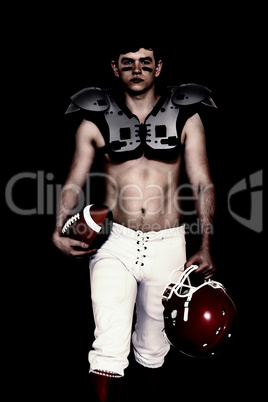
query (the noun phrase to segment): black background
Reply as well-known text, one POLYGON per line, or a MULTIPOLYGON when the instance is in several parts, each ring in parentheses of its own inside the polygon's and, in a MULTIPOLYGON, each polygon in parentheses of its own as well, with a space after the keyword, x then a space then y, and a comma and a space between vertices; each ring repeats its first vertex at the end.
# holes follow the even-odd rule
MULTIPOLYGON (((109 12, 78 10, 69 9, 69 15, 53 10, 37 11, 30 19, 26 9, 22 10, 27 17, 10 24, 9 41, 4 50, 3 96, 4 104, 3 125, 6 159, 4 173, 5 186, 14 175, 23 172, 44 172, 46 185, 64 184, 74 149, 74 126, 64 115, 71 95, 87 86, 110 87, 112 79, 108 56, 111 45, 117 38, 154 33, 165 49, 167 57, 162 76, 167 85, 195 82, 206 86, 212 90, 218 110, 207 124, 207 144, 212 173, 217 192, 217 206, 214 253, 217 266, 216 280, 222 281, 237 307, 239 316, 238 333, 230 349, 223 355, 212 360, 196 360, 179 356, 172 350, 168 357, 163 376, 162 395, 198 397, 239 397, 243 391, 261 391, 257 368, 264 352, 261 333, 259 289, 258 285, 262 267, 261 248, 262 235, 243 226, 230 215, 227 204, 229 191, 236 183, 263 168, 263 130, 260 124, 261 99, 259 94, 264 78, 261 72, 263 49, 261 32, 252 26, 260 17, 246 12, 234 14, 233 10, 219 9, 206 18, 195 8, 172 17, 170 10, 154 19, 150 13, 145 16, 135 7, 134 19, 129 20, 129 10, 119 19, 111 19, 109 12), (52 173, 53 180, 46 179, 47 173, 52 173)), ((5 369, 10 382, 9 391, 37 400, 44 396, 77 401, 89 400, 87 353, 91 346, 94 327, 91 309, 88 266, 87 262, 74 262, 60 255, 51 245, 51 236, 55 222, 55 214, 23 216, 14 213, 6 206, 4 236, 7 242, 3 250, 4 295, 5 335, 4 351, 8 354, 5 369)), ((13 195, 14 202, 22 208, 35 208, 37 201, 36 181, 28 179, 17 183, 13 195)), ((250 210, 250 194, 245 192, 234 201, 235 213, 248 218, 250 210)), ((133 375, 133 359, 131 354, 131 366, 127 371, 127 385, 133 375)), ((135 379, 135 389, 139 385, 135 379)))

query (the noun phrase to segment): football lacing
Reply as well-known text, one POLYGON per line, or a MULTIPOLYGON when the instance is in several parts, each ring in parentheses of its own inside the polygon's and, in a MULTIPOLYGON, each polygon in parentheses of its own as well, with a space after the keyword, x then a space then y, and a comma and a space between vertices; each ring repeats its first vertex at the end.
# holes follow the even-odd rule
POLYGON ((72 217, 68 219, 64 226, 63 225, 62 232, 63 234, 67 232, 68 229, 71 225, 72 224, 79 219, 80 219, 80 213, 78 213, 72 216, 72 217))

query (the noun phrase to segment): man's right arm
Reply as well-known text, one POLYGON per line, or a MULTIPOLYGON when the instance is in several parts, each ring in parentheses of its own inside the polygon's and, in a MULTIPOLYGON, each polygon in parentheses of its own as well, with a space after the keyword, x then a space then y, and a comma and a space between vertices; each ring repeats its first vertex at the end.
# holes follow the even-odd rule
POLYGON ((61 250, 64 254, 76 257, 78 258, 88 254, 92 253, 92 250, 88 250, 88 244, 66 237, 62 237, 61 234, 62 227, 66 219, 71 212, 78 204, 81 191, 86 182, 88 174, 90 171, 95 155, 95 145, 100 139, 100 133, 96 125, 89 121, 83 120, 78 129, 76 135, 76 146, 74 155, 70 169, 65 183, 61 191, 56 224, 55 229, 53 233, 52 240, 55 246, 61 250))

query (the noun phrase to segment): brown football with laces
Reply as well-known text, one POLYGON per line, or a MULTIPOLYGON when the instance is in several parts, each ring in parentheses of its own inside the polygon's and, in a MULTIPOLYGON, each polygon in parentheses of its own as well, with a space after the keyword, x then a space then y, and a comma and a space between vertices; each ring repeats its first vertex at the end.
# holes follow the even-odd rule
POLYGON ((111 210, 105 205, 90 204, 85 207, 79 212, 73 215, 68 218, 63 226, 62 231, 62 235, 87 243, 90 247, 90 249, 100 248, 100 247, 107 239, 110 233, 112 227, 113 219, 111 210))

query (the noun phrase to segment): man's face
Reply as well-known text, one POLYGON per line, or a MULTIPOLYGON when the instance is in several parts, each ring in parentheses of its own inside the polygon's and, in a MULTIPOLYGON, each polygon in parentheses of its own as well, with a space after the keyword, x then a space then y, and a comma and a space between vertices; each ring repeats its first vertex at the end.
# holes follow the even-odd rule
POLYGON ((140 93, 146 92, 147 90, 151 88, 154 82, 155 78, 159 76, 162 66, 162 61, 160 61, 156 64, 153 51, 146 49, 142 48, 135 52, 131 52, 124 54, 120 54, 118 62, 112 61, 111 65, 113 69, 116 76, 120 78, 124 88, 128 91, 140 93))

